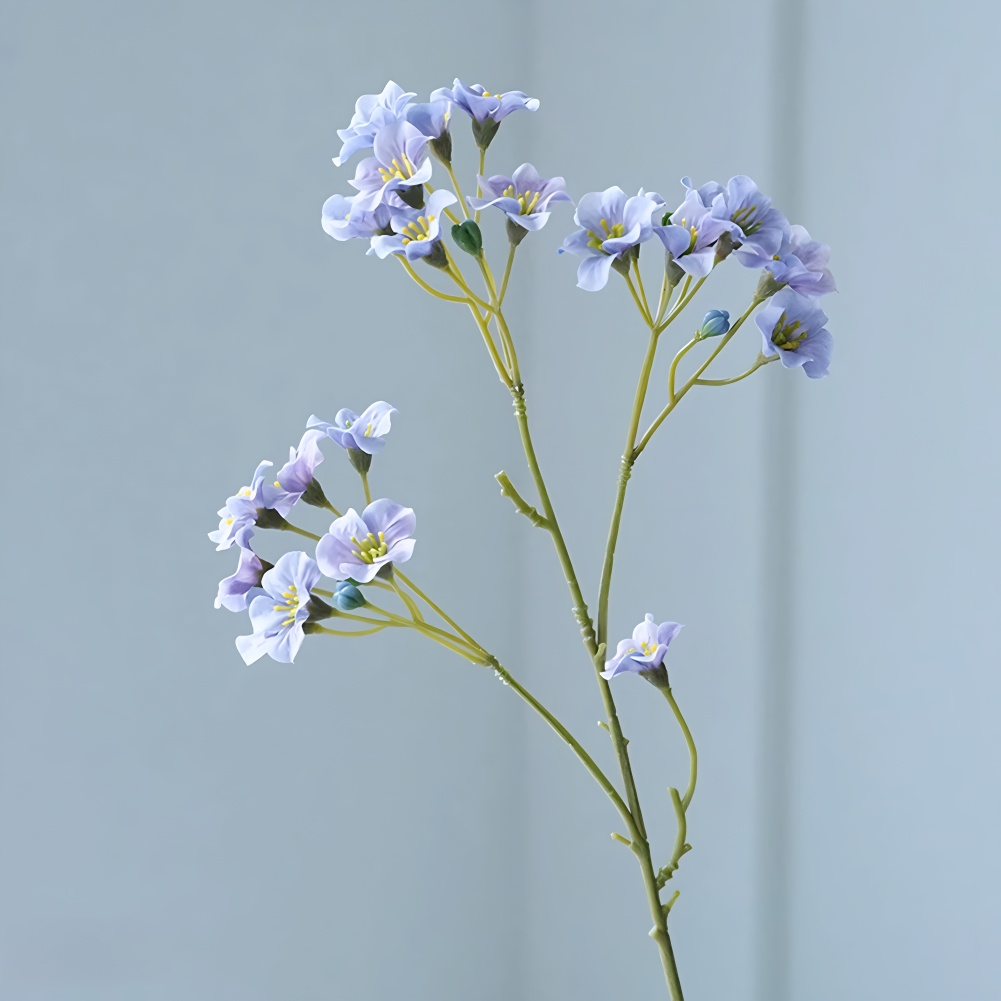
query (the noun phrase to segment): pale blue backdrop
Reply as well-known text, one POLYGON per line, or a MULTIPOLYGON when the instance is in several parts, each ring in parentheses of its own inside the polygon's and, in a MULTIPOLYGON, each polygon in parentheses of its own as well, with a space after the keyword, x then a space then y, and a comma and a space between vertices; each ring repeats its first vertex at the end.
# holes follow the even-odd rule
MULTIPOLYGON (((231 643, 243 622, 210 606, 216 581, 234 562, 205 540, 217 507, 263 456, 279 459, 309 416, 386 397, 400 409, 378 488, 419 511, 419 578, 609 761, 596 693, 547 541, 514 516, 491 477, 502 466, 525 482, 513 421, 467 317, 422 295, 395 266, 329 240, 317 225, 322 199, 349 186, 330 161, 357 94, 379 90, 390 77, 423 94, 457 76, 540 97, 541 112, 511 117, 490 153, 498 169, 529 159, 578 194, 615 183, 681 195, 678 179, 750 174, 832 251, 840 292, 825 302, 837 344, 832 377, 818 384, 772 367, 750 381, 687 399, 636 469, 618 563, 611 621, 621 634, 647 611, 688 624, 672 655, 672 679, 700 743, 703 766, 671 923, 688 1001, 989 1001, 997 995, 999 656, 999 342, 991 322, 1001 86, 995 71, 996 5, 799 0, 601 3, 317 3, 14 0, 0 42, 2 216, 0 427, 9 467, 4 509, 0 703, 0 999, 14 1001, 576 1001, 664 996, 634 859, 608 838, 617 818, 566 749, 488 674, 411 640, 309 643, 294 667, 242 665, 231 643)), ((591 602, 643 333, 620 286, 592 296, 574 288, 574 262, 552 252, 571 222, 565 208, 525 250, 511 295, 541 455, 591 602)), ((674 838, 666 787, 685 778, 685 750, 649 687, 625 678, 616 688, 660 852, 674 838)), ((705 292, 705 305, 742 310, 750 278, 735 267, 705 292)), ((353 501, 351 471, 332 454, 320 474, 329 492, 353 501)))

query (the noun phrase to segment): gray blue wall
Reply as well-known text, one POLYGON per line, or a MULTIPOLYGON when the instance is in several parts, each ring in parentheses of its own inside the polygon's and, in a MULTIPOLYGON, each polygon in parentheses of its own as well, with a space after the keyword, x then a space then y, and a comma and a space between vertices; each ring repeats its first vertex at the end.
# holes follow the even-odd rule
MULTIPOLYGON (((687 399, 636 469, 611 604, 615 633, 650 611, 688 624, 672 655, 672 680, 701 746, 702 771, 671 923, 689 1001, 988 1000, 996 995, 999 657, 998 344, 991 313, 1001 86, 993 69, 997 6, 841 2, 575 4, 380 3, 377 15, 355 4, 39 2, 10 4, 0 49, 2 208, 0 430, 7 459, 0 694, 0 998, 16 1001, 384 1001, 553 1001, 662 996, 641 888, 631 855, 608 839, 617 818, 566 749, 489 675, 409 638, 309 642, 294 667, 242 664, 231 643, 244 622, 211 606, 216 581, 234 561, 206 541, 216 508, 262 456, 279 460, 309 415, 386 398, 401 410, 376 483, 419 513, 415 575, 611 764, 596 694, 553 554, 497 494, 494 471, 526 481, 508 404, 466 316, 421 294, 395 266, 329 240, 318 227, 319 205, 351 176, 329 164, 355 97, 393 78, 422 94, 458 75, 541 97, 542 111, 509 119, 490 154, 496 169, 529 159, 579 193, 616 183, 678 195, 677 178, 750 174, 832 251, 840 293, 824 302, 837 343, 832 377, 818 384, 772 367, 747 382, 687 399)), ((526 251, 511 294, 540 453, 592 602, 643 332, 620 286, 592 296, 574 288, 574 263, 552 252, 571 222, 565 209, 526 251)), ((666 786, 684 782, 686 752, 651 688, 626 678, 615 688, 661 855, 674 837, 666 786)), ((702 292, 703 305, 742 310, 753 278, 734 266, 702 292)), ((358 504, 350 471, 333 451, 319 473, 331 496, 358 504)))

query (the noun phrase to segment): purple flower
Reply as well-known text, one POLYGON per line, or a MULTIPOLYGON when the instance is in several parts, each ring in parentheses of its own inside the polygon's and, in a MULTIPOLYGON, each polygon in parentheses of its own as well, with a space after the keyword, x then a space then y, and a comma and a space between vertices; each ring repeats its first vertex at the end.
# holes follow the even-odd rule
POLYGON ((538 110, 540 103, 537 99, 529 98, 522 91, 511 91, 504 93, 490 93, 479 84, 468 86, 456 77, 452 88, 441 88, 433 92, 431 96, 432 100, 450 100, 464 110, 477 122, 482 123, 488 119, 498 123, 514 111, 524 108, 531 111, 538 110))
POLYGON ((836 290, 833 275, 827 266, 830 248, 811 239, 806 228, 793 224, 779 249, 774 255, 754 254, 758 266, 762 267, 771 275, 771 291, 777 287, 786 286, 808 297, 818 297, 836 290))
POLYGON ((235 612, 246 609, 250 600, 255 596, 254 592, 259 590, 265 567, 259 557, 247 546, 241 546, 237 569, 232 575, 220 581, 214 607, 218 609, 222 607, 235 612))
POLYGON ((346 449, 356 449, 371 455, 378 454, 385 445, 385 438, 391 427, 391 414, 398 413, 396 409, 384 401, 379 401, 372 404, 359 415, 349 409, 343 408, 335 415, 335 421, 332 425, 311 414, 307 424, 307 428, 315 428, 332 439, 336 444, 346 449))
POLYGON ((632 248, 649 239, 653 233, 651 216, 664 205, 659 196, 641 191, 637 196, 627 197, 620 187, 614 186, 602 191, 585 194, 578 204, 574 220, 581 229, 566 238, 559 252, 570 252, 583 258, 578 269, 578 287, 591 291, 599 290, 605 286, 613 261, 632 248))
POLYGON ((265 593, 254 598, 249 610, 253 634, 236 638, 236 648, 249 666, 265 654, 280 662, 291 663, 303 641, 304 635, 303 625, 309 617, 309 603, 312 589, 320 579, 320 571, 316 563, 304 552, 290 552, 281 557, 275 565, 261 576, 261 586, 265 593))
POLYGON ((432 193, 423 209, 399 209, 392 216, 390 222, 394 235, 373 235, 370 251, 382 259, 392 254, 402 254, 410 261, 431 255, 435 250, 442 235, 441 220, 444 209, 458 200, 448 189, 437 189, 432 193))
POLYGON ((379 499, 368 505, 360 516, 353 508, 332 523, 329 532, 317 542, 316 556, 319 567, 326 576, 341 580, 352 579, 359 583, 369 583, 383 566, 395 562, 404 562, 411 557, 415 543, 412 537, 416 523, 415 512, 388 499, 379 499))
POLYGON ((777 355, 785 368, 802 367, 806 375, 814 380, 828 374, 833 345, 832 335, 824 328, 828 317, 816 303, 787 287, 775 294, 754 320, 764 336, 762 354, 767 357, 777 355))
MULTIPOLYGON (((670 215, 669 223, 665 225, 655 225, 653 229, 675 261, 686 273, 696 278, 703 278, 712 270, 716 256, 715 243, 723 233, 731 230, 731 224, 713 216, 711 208, 705 204, 700 191, 689 187, 684 202, 670 215)), ((712 187, 708 185, 703 187, 707 195, 711 193, 712 187)))
POLYGON ((308 430, 303 434, 298 448, 290 448, 289 461, 278 471, 275 483, 276 488, 284 491, 298 500, 313 481, 315 468, 324 460, 319 447, 319 441, 326 436, 323 430, 308 430))
POLYGON ((483 197, 470 197, 466 200, 474 210, 481 210, 487 207, 496 207, 503 211, 509 220, 529 231, 537 231, 544 226, 550 215, 548 207, 551 202, 572 202, 570 196, 566 193, 564 177, 558 176, 547 180, 542 178, 531 164, 526 163, 518 167, 511 177, 496 175, 489 178, 477 177, 483 197))
POLYGON ((389 81, 380 95, 364 95, 357 100, 354 114, 346 129, 337 130, 338 136, 344 143, 338 156, 333 159, 335 165, 340 166, 355 152, 372 146, 374 137, 378 131, 386 125, 399 120, 406 105, 415 94, 404 92, 394 81, 389 81))
POLYGON ((736 254, 742 263, 750 267, 760 267, 759 254, 771 255, 776 253, 788 234, 789 224, 783 215, 771 205, 771 199, 763 195, 753 181, 745 175, 739 175, 730 179, 726 186, 712 200, 712 216, 728 223, 734 242, 749 246, 747 250, 736 254))
POLYGON ((360 192, 353 203, 361 210, 372 210, 384 201, 389 193, 398 191, 404 194, 411 188, 423 185, 431 177, 432 165, 427 153, 428 137, 423 135, 411 124, 403 119, 386 125, 374 136, 373 156, 359 162, 354 179, 348 182, 360 192))
POLYGON ((442 98, 426 103, 408 105, 404 110, 402 116, 423 134, 431 139, 439 139, 447 131, 451 115, 451 98, 442 98))
POLYGON ((602 677, 610 679, 627 672, 639 673, 652 681, 659 674, 668 648, 682 627, 679 623, 668 621, 658 625, 651 614, 647 613, 644 620, 634 628, 631 639, 623 639, 618 643, 615 656, 606 662, 602 677))
POLYGON ((325 232, 336 240, 343 242, 352 239, 369 239, 378 234, 389 230, 393 207, 385 202, 379 204, 372 211, 358 207, 355 203, 358 196, 346 197, 336 193, 326 200, 321 211, 321 225, 325 232))
POLYGON ((251 481, 251 485, 242 487, 236 494, 227 499, 226 504, 217 512, 221 520, 218 530, 208 533, 209 539, 217 544, 217 551, 228 549, 236 542, 243 547, 253 535, 253 527, 257 521, 257 508, 267 506, 264 502, 265 492, 269 500, 275 500, 275 492, 271 490, 266 491, 264 471, 273 464, 265 459, 258 466, 251 481))

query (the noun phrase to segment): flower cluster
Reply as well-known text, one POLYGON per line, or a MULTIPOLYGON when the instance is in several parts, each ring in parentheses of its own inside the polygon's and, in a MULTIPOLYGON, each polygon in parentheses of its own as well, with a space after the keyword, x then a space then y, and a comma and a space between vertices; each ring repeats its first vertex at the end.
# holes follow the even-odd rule
POLYGON ((385 498, 369 503, 359 515, 353 508, 341 516, 327 500, 313 474, 323 458, 319 442, 330 439, 351 455, 358 451, 369 457, 383 449, 395 408, 380 400, 359 414, 346 408, 338 411, 332 424, 312 415, 298 448, 291 448, 289 460, 271 482, 265 472, 272 464, 266 460, 259 465, 250 484, 229 498, 220 512, 221 527, 208 535, 221 551, 237 544, 240 551, 236 572, 220 581, 214 607, 237 612, 249 609, 252 634, 237 638, 236 647, 248 665, 266 654, 276 661, 292 663, 310 624, 352 612, 368 603, 359 587, 392 572, 393 565, 409 560, 414 550, 415 512, 385 498), (337 513, 327 532, 317 540, 314 558, 301 551, 285 553, 273 564, 262 559, 250 546, 256 528, 274 528, 312 534, 291 526, 286 517, 299 501, 337 513), (318 587, 324 575, 334 582, 332 590, 318 587))

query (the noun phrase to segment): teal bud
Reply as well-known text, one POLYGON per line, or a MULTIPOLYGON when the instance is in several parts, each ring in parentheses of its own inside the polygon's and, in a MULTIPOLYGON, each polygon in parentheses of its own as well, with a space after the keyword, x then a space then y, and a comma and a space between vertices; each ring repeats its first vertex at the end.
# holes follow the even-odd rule
POLYGON ((506 221, 506 232, 510 243, 512 247, 517 247, 527 235, 529 230, 508 218, 506 221))
POLYGON ((499 128, 500 122, 488 118, 481 122, 474 117, 471 121, 474 139, 478 147, 484 151, 488 148, 499 128))
POLYGON ((438 137, 430 139, 429 143, 429 147, 438 160, 448 167, 451 163, 452 151, 452 141, 450 133, 447 129, 438 137))
POLYGON ((420 184, 414 184, 396 189, 394 193, 400 197, 403 202, 413 209, 419 209, 424 207, 424 186, 420 184))
POLYGON ((467 253, 475 257, 479 255, 482 249, 482 234, 479 227, 475 221, 469 219, 460 224, 453 225, 451 231, 453 239, 458 247, 467 253))
POLYGON ((729 311, 713 309, 706 313, 698 333, 699 339, 703 339, 723 335, 730 329, 729 316, 729 311))
POLYGON ((363 606, 367 603, 360 589, 348 581, 338 581, 335 586, 335 590, 332 601, 336 609, 343 612, 350 612, 363 606))
POLYGON ((347 448, 346 450, 349 461, 356 471, 363 475, 367 474, 371 466, 372 459, 372 455, 359 449, 351 448, 347 448))

